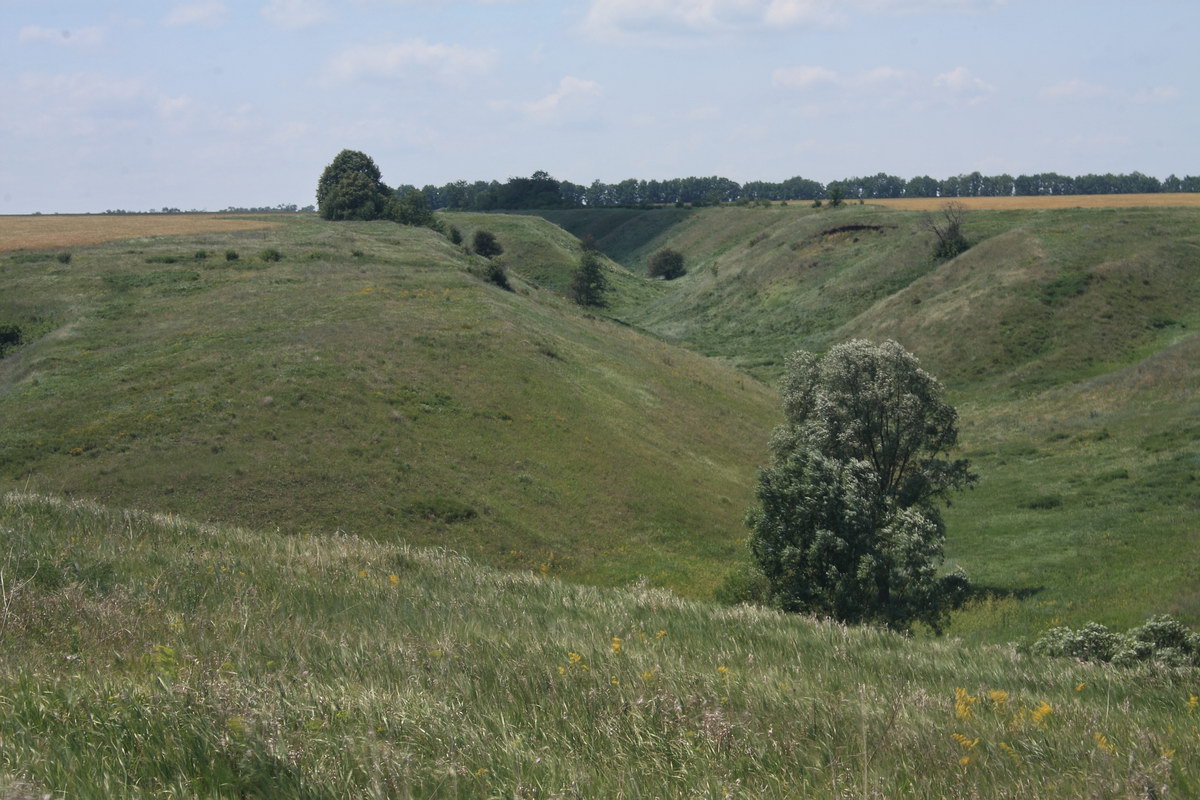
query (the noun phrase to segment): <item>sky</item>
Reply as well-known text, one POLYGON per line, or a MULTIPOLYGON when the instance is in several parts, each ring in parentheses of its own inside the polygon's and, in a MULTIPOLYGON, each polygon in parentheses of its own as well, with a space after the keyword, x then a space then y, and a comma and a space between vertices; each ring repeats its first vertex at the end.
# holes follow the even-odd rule
POLYGON ((822 182, 883 172, 909 178, 920 175, 1141 172, 1158 177, 1200 175, 1200 3, 1188 0, 462 0, 0 0, 0 214, 311 204, 322 168, 344 147, 370 154, 390 186, 527 177, 538 169, 574 183, 718 175, 741 182, 802 176, 822 182))

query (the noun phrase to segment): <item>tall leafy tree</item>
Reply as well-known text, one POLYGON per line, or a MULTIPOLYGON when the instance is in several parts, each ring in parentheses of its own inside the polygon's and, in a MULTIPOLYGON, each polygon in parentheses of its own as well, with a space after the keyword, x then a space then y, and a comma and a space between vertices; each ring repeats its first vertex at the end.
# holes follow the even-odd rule
POLYGON ((906 631, 918 620, 938 630, 967 587, 964 575, 939 576, 945 533, 938 504, 975 481, 966 461, 947 458, 957 439, 957 412, 944 399, 941 383, 920 368, 916 358, 893 340, 879 345, 857 339, 832 348, 823 358, 802 351, 789 358, 783 390, 785 421, 772 438, 773 464, 760 472, 757 506, 749 516, 751 552, 769 585, 773 601, 784 610, 829 616, 847 622, 871 622, 906 631))
POLYGON ((316 193, 319 212, 323 218, 330 220, 366 220, 377 219, 383 216, 390 193, 386 185, 382 182, 380 170, 372 159, 360 151, 342 150, 324 170, 319 179, 316 193))

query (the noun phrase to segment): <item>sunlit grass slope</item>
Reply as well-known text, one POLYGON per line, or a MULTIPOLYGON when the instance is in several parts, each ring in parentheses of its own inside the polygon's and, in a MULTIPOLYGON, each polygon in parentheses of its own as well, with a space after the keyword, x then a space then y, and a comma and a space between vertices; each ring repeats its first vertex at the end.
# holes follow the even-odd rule
MULTIPOLYGON (((628 582, 641 575, 688 595, 706 596, 738 547, 742 519, 778 406, 770 390, 731 369, 595 316, 517 277, 511 293, 478 278, 481 262, 432 231, 383 223, 327 223, 313 217, 296 217, 269 231, 139 240, 75 249, 69 265, 39 251, 0 256, 0 321, 18 323, 30 341, 0 360, 0 477, 3 483, 292 532, 327 530, 451 547, 495 564, 524 567, 595 583, 628 582), (268 248, 282 253, 279 262, 261 258, 268 248)), ((515 264, 525 235, 533 247, 569 250, 574 239, 540 219, 487 217, 515 264), (516 233, 532 223, 541 235, 516 233)), ((532 280, 542 255, 521 261, 532 280)))
POLYGON ((597 589, 482 568, 444 553, 322 531, 297 537, 198 523, 167 515, 110 510, 85 502, 16 494, 0 499, 3 657, 0 661, 0 796, 94 798, 204 797, 395 798, 489 797, 836 798, 1078 798, 1188 797, 1200 794, 1200 687, 1194 671, 1115 670, 944 641, 917 641, 747 608, 719 609, 643 588, 597 589))
POLYGON ((602 210, 554 213, 563 226, 615 234, 628 225, 655 226, 655 235, 630 263, 661 246, 678 248, 687 257, 690 274, 665 286, 657 299, 613 303, 617 314, 649 331, 721 357, 772 381, 779 375, 785 356, 796 349, 820 350, 850 337, 895 338, 919 355, 924 366, 947 383, 962 417, 963 447, 982 477, 979 488, 961 497, 949 512, 949 562, 963 565, 977 583, 997 593, 956 617, 956 632, 994 640, 1031 638, 1048 625, 1097 619, 1118 627, 1136 624, 1152 613, 1172 612, 1200 625, 1200 424, 1200 213, 1195 209, 1098 209, 970 212, 965 230, 974 247, 953 261, 931 260, 932 235, 921 231, 919 214, 861 206, 822 210, 794 207, 701 209, 663 225, 657 212, 616 211, 606 228, 602 210))

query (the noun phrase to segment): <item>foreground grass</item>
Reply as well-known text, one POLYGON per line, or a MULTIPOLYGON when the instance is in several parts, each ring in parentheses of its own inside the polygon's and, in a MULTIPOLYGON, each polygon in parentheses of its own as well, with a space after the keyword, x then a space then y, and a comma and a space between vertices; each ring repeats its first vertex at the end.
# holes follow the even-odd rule
POLYGON ((1124 671, 1030 657, 1005 648, 975 649, 953 641, 923 642, 745 608, 719 609, 650 589, 602 590, 481 568, 453 555, 336 535, 280 536, 25 494, 10 494, 0 504, 3 658, 0 662, 0 794, 54 792, 70 798, 113 797, 1010 797, 1014 798, 1192 796, 1200 789, 1200 681, 1195 672, 1124 671))

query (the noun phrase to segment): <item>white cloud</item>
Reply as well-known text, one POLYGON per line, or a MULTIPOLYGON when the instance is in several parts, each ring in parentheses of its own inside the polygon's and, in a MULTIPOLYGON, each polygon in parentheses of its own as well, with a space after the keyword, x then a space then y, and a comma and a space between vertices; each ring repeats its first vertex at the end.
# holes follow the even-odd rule
POLYGON ((329 7, 323 0, 273 0, 261 9, 262 16, 279 27, 290 30, 294 30, 312 26, 329 18, 331 14, 329 7))
POLYGON ((995 91, 995 87, 972 74, 966 67, 959 66, 951 71, 937 75, 934 79, 933 84, 936 88, 946 90, 959 99, 971 104, 975 104, 981 102, 985 96, 995 91))
POLYGON ((18 41, 22 43, 51 43, 66 46, 73 46, 84 47, 97 45, 105 39, 105 29, 94 26, 74 30, 66 29, 53 29, 35 25, 23 26, 18 35, 18 41))
POLYGON ((1043 88, 1040 94, 1043 99, 1052 100, 1082 100, 1093 99, 1109 95, 1113 91, 1108 87, 1098 84, 1088 82, 1078 78, 1064 80, 1050 86, 1043 88))
POLYGON ((418 39, 414 39, 395 44, 356 46, 345 49, 329 61, 327 74, 335 83, 365 79, 397 79, 417 71, 432 72, 444 80, 453 82, 487 71, 495 61, 495 53, 491 51, 473 50, 455 45, 431 44, 418 39))
POLYGON ((599 95, 601 91, 600 85, 594 81, 579 79, 572 76, 566 76, 560 80, 558 89, 545 97, 527 104, 526 110, 532 113, 538 114, 556 111, 570 99, 574 97, 599 95))
POLYGON ((911 14, 931 12, 963 11, 1000 5, 1006 0, 591 0, 583 28, 599 38, 632 40, 664 45, 677 37, 791 29, 798 27, 824 27, 846 24, 853 14, 911 14))
POLYGON ((772 77, 774 85, 781 88, 800 89, 812 89, 824 86, 835 86, 843 88, 868 89, 880 86, 910 81, 913 76, 909 72, 889 66, 881 66, 861 73, 850 75, 841 75, 827 68, 819 66, 799 66, 790 68, 780 68, 775 70, 772 77))
POLYGON ((827 68, 819 66, 799 66, 797 67, 776 69, 773 74, 773 82, 775 86, 791 88, 805 89, 824 84, 834 84, 838 82, 838 75, 827 68))
POLYGON ((9 120, 6 130, 14 134, 39 139, 50 139, 118 134, 134 129, 147 120, 174 117, 190 103, 183 97, 171 98, 144 78, 113 76, 95 73, 80 72, 68 74, 27 73, 17 77, 6 100, 9 120))
POLYGON ((217 26, 224 22, 228 12, 227 5, 219 0, 207 0, 207 1, 175 6, 168 14, 164 20, 164 24, 168 26, 201 25, 206 26, 217 26))

